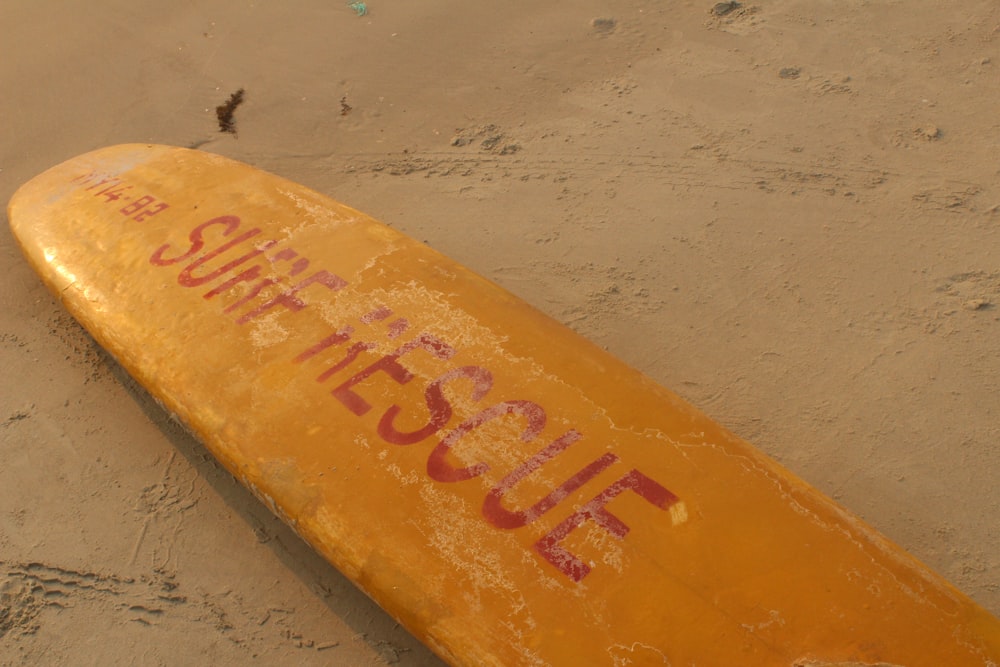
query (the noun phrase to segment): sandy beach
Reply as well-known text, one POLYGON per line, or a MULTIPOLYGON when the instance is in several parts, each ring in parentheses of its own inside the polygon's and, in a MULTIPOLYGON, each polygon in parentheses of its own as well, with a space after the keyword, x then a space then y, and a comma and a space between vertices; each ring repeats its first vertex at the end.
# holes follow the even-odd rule
MULTIPOLYGON (((1000 615, 1000 127, 1000 6, 993 0, 679 2, 460 2, 193 0, 181 3, 67 0, 0 4, 0 201, 48 167, 95 148, 132 141, 178 145, 225 155, 306 185, 375 217, 489 278, 671 389, 881 531, 994 614, 1000 615), (226 133, 216 111, 242 89, 226 133)), ((28 266, 5 223, 0 232, 0 665, 444 665, 301 541, 160 409, 63 309, 28 266)))

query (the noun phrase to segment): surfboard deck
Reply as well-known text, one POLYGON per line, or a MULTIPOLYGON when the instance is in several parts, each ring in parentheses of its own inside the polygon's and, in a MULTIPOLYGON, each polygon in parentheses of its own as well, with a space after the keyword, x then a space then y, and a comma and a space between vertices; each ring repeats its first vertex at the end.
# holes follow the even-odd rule
POLYGON ((167 146, 131 144, 96 150, 52 168, 18 189, 7 210, 11 228, 28 261, 71 313, 148 391, 181 420, 230 471, 328 560, 441 657, 453 665, 820 665, 844 663, 908 665, 995 665, 1000 662, 1000 621, 847 511, 662 387, 487 280, 364 214, 289 181, 217 155, 167 146))

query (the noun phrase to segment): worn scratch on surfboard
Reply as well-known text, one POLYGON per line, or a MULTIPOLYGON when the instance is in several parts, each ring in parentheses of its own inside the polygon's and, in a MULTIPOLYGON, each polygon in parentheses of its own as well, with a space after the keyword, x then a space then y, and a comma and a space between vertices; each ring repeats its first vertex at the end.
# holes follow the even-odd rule
POLYGON ((290 332, 280 324, 281 320, 281 313, 275 312, 274 313, 260 317, 255 320, 251 323, 252 329, 250 335, 251 340, 257 349, 268 348, 284 341, 288 339, 290 332))
POLYGON ((301 195, 286 189, 278 189, 279 192, 293 202, 296 208, 304 212, 308 218, 308 222, 294 228, 287 226, 281 230, 290 238, 295 235, 300 234, 310 226, 308 223, 320 225, 327 231, 331 231, 342 225, 358 223, 358 216, 347 217, 320 202, 308 201, 301 195))
POLYGON ((663 652, 651 645, 637 641, 629 645, 618 643, 609 647, 607 651, 613 662, 613 667, 626 667, 632 665, 651 665, 655 662, 670 667, 671 663, 663 652))

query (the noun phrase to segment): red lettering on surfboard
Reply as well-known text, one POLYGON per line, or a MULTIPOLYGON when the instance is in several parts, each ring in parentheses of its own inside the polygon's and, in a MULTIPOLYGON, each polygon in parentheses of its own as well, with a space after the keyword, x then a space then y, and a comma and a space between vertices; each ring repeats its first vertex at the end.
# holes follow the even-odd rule
POLYGON ((304 257, 300 257, 298 252, 291 248, 285 248, 271 256, 267 257, 268 261, 272 264, 276 264, 282 261, 291 261, 297 257, 288 273, 289 277, 294 277, 306 269, 310 263, 308 259, 304 257))
POLYGON ((377 343, 366 341, 359 341, 352 344, 346 351, 343 357, 338 361, 330 366, 316 377, 316 381, 322 383, 346 368, 356 360, 362 353, 377 348, 377 343))
MULTIPOLYGON (((355 331, 353 326, 348 325, 327 336, 298 355, 292 360, 296 363, 302 363, 332 347, 338 346, 350 340, 355 331)), ((319 382, 324 382, 351 364, 364 352, 376 348, 378 344, 368 341, 358 341, 349 347, 343 358, 327 368, 315 379, 319 382)), ((393 311, 385 306, 379 306, 373 310, 361 316, 359 320, 362 324, 369 326, 387 319, 393 315, 393 311)), ((392 340, 397 338, 408 329, 410 323, 404 318, 398 318, 388 323, 387 339, 392 340)))
POLYGON ((379 371, 386 374, 399 384, 406 384, 413 379, 412 373, 398 362, 401 357, 416 349, 423 349, 439 359, 448 360, 456 353, 455 349, 443 342, 435 336, 425 333, 378 360, 353 376, 331 391, 337 399, 356 415, 364 415, 371 409, 371 405, 351 388, 379 371))
MULTIPOLYGON (((522 528, 550 512, 606 470, 621 460, 615 453, 604 452, 582 467, 526 509, 509 508, 503 501, 513 488, 584 437, 574 429, 570 429, 521 463, 488 490, 482 505, 482 516, 495 528, 508 530, 522 528)), ((632 490, 655 506, 667 508, 677 500, 677 496, 634 468, 536 542, 535 552, 573 582, 579 582, 590 573, 590 567, 560 544, 571 532, 590 519, 619 539, 624 538, 630 528, 603 507, 626 490, 632 490)), ((445 435, 428 454, 425 470, 431 479, 444 483, 456 483, 480 477, 491 468, 484 462, 461 466, 451 463, 450 451, 475 431, 491 421, 519 416, 525 423, 519 439, 528 443, 540 434, 547 422, 544 407, 527 400, 509 400, 498 403, 467 418, 445 435)), ((493 374, 486 367, 467 365, 449 370, 430 382, 423 392, 427 417, 420 427, 409 430, 400 429, 396 423, 405 408, 397 403, 387 407, 376 425, 377 434, 386 443, 407 446, 422 442, 442 431, 454 416, 454 407, 445 395, 444 385, 471 380, 470 397, 474 403, 480 401, 493 389, 493 374)), ((423 335, 356 371, 330 392, 351 413, 359 417, 369 414, 373 406, 359 391, 365 382, 381 371, 400 386, 414 380, 414 374, 399 361, 401 356, 420 347, 442 361, 449 361, 457 352, 442 340, 423 335)), ((293 358, 294 363, 301 364, 320 356, 330 349, 351 343, 335 362, 325 368, 315 379, 324 382, 356 362, 363 353, 378 348, 375 342, 355 340, 355 326, 344 326, 308 347, 293 358)), ((405 318, 391 319, 394 311, 384 306, 378 306, 357 319, 365 327, 388 321, 386 336, 392 340, 409 326, 405 318)))
POLYGON ((292 360, 296 363, 301 363, 309 359, 323 351, 331 347, 339 345, 349 340, 354 330, 350 325, 327 336, 298 355, 292 360))
MULTIPOLYGON (((244 289, 242 297, 225 308, 223 312, 228 313, 238 309, 258 296, 265 288, 283 281, 282 277, 269 277, 254 283, 260 276, 265 269, 264 265, 256 264, 221 283, 211 290, 203 294, 203 298, 208 299, 230 290, 237 285, 242 283, 251 284, 249 288, 244 289)), ((290 277, 295 276, 309 266, 309 259, 302 257, 295 259, 298 255, 297 251, 290 248, 285 248, 274 255, 265 257, 272 266, 282 261, 293 261, 291 269, 286 273, 290 277)), ((239 260, 230 264, 230 269, 255 256, 259 252, 251 252, 239 260)), ((271 247, 277 242, 266 241, 254 247, 261 252, 271 247)))
POLYGON ((156 199, 150 195, 144 195, 133 200, 118 211, 125 216, 131 216, 154 201, 156 201, 156 199))
MULTIPOLYGON (((237 285, 244 283, 252 283, 259 278, 263 268, 258 264, 224 281, 202 295, 203 299, 211 299, 218 295, 229 291, 237 285)), ((249 289, 244 291, 243 296, 239 299, 222 310, 227 313, 233 311, 254 298, 266 287, 277 282, 277 280, 269 278, 252 285, 249 289)))
POLYGON ((606 509, 606 504, 625 491, 630 490, 660 509, 667 509, 679 500, 676 495, 636 469, 633 470, 609 486, 580 509, 559 524, 547 534, 535 543, 535 549, 540 555, 575 582, 579 582, 591 572, 591 567, 560 544, 570 533, 587 521, 592 521, 617 539, 623 539, 630 530, 629 526, 606 509))
POLYGON ((388 443, 399 445, 408 445, 417 443, 433 435, 446 425, 453 413, 452 406, 443 393, 443 387, 446 383, 463 378, 473 381, 471 397, 474 402, 478 402, 491 390, 493 383, 492 374, 487 369, 476 366, 463 366, 449 371, 432 381, 424 392, 426 404, 430 417, 426 425, 415 430, 406 432, 398 430, 394 423, 397 416, 402 412, 402 408, 397 404, 390 406, 379 421, 377 431, 380 437, 388 443))
POLYGON ((297 295, 308 286, 317 284, 325 287, 331 291, 337 291, 347 286, 347 282, 338 276, 325 270, 321 269, 295 285, 279 294, 251 311, 243 315, 235 321, 239 324, 243 324, 265 313, 276 306, 281 306, 289 311, 296 312, 306 307, 306 302, 297 295))
POLYGON ((503 402, 486 409, 467 419, 440 440, 427 459, 427 473, 433 479, 443 482, 458 482, 480 476, 490 468, 488 464, 480 462, 473 465, 459 468, 452 465, 447 459, 447 455, 460 439, 489 421, 509 415, 517 415, 523 417, 527 423, 519 438, 524 442, 528 442, 535 438, 544 427, 547 419, 545 411, 539 404, 525 400, 513 400, 503 402))
POLYGON ((96 172, 85 172, 80 174, 69 180, 69 182, 74 183, 83 183, 87 182, 91 180, 97 176, 96 172))
POLYGON ((536 520, 604 470, 619 460, 618 456, 612 453, 605 453, 578 471, 550 493, 526 510, 512 511, 505 508, 502 503, 504 497, 515 485, 583 437, 578 431, 571 430, 561 436, 516 468, 489 491, 483 503, 482 513, 490 523, 499 528, 510 529, 518 528, 536 520))
POLYGON ((122 198, 124 192, 132 188, 133 186, 123 184, 122 179, 116 176, 99 175, 94 173, 90 173, 73 178, 70 182, 80 182, 81 185, 95 180, 98 181, 84 188, 85 192, 95 191, 91 193, 96 197, 104 196, 106 203, 116 201, 122 198))
MULTIPOLYGON (((183 262, 190 261, 178 274, 177 282, 184 287, 197 287, 209 284, 232 273, 235 269, 260 256, 280 242, 275 239, 268 239, 254 243, 237 257, 223 262, 215 268, 205 268, 208 264, 260 235, 263 231, 256 227, 228 238, 241 227, 240 217, 232 215, 214 217, 194 227, 188 235, 189 246, 178 254, 169 243, 155 249, 149 260, 154 266, 169 266, 183 262), (226 240, 203 254, 210 229, 226 240)), ((305 308, 308 303, 299 295, 309 286, 318 285, 337 292, 348 284, 343 278, 324 269, 320 269, 236 318, 236 324, 244 324, 280 306, 288 311, 296 312, 305 308)), ((266 288, 285 281, 285 276, 269 276, 255 283, 265 269, 258 264, 226 278, 202 295, 206 299, 211 299, 243 283, 251 284, 237 301, 226 306, 223 311, 227 313, 237 310, 259 296, 266 288)), ((266 258, 272 268, 282 262, 291 262, 287 277, 296 276, 309 266, 310 261, 291 248, 285 248, 266 258)))
POLYGON ((131 202, 118 210, 120 213, 136 221, 141 221, 168 208, 168 204, 149 194, 136 197, 124 194, 135 187, 125 182, 122 177, 94 172, 88 172, 77 175, 68 182, 86 185, 84 192, 90 192, 96 197, 105 197, 105 204, 120 200, 131 202), (155 202, 155 206, 149 206, 155 202))
POLYGON ((85 192, 101 188, 94 193, 95 196, 105 196, 108 202, 114 201, 120 198, 120 192, 131 188, 133 186, 129 186, 122 185, 120 177, 107 177, 96 183, 85 188, 85 192))
POLYGON ((223 254, 228 250, 261 233, 260 228, 255 228, 241 234, 210 251, 201 255, 183 269, 178 276, 178 283, 186 287, 194 287, 203 285, 212 281, 231 271, 238 266, 261 254, 266 250, 278 242, 273 240, 267 240, 253 247, 251 251, 223 265, 200 276, 195 275, 196 271, 213 259, 223 254))
POLYGON ((158 202, 156 198, 151 195, 145 195, 135 199, 130 203, 120 209, 120 213, 137 221, 142 221, 161 212, 170 206, 164 202, 158 202), (149 206, 155 202, 155 206, 149 206))
MULTIPOLYGON (((151 252, 149 263, 158 267, 180 266, 176 282, 184 288, 208 288, 201 296, 208 301, 241 287, 238 298, 223 307, 223 313, 243 312, 234 318, 234 324, 243 325, 278 309, 294 313, 308 307, 304 295, 322 288, 335 293, 349 285, 343 278, 321 267, 302 277, 310 267, 310 259, 275 239, 262 239, 262 228, 244 229, 239 216, 222 214, 194 226, 182 246, 165 243, 151 252)), ((481 509, 483 518, 496 529, 513 530, 527 526, 558 507, 619 460, 618 455, 605 451, 526 508, 513 508, 504 500, 514 488, 585 437, 571 428, 508 472, 486 492, 481 509)), ((616 538, 623 540, 631 528, 605 507, 621 494, 630 490, 660 509, 668 509, 679 500, 675 494, 634 468, 551 529, 534 543, 534 551, 570 580, 579 584, 593 568, 561 543, 588 520, 616 538)), ((493 373, 485 367, 468 364, 445 370, 423 389, 425 419, 417 429, 398 426, 405 406, 391 402, 378 419, 375 432, 387 444, 407 446, 426 441, 446 429, 456 410, 445 392, 465 391, 472 403, 478 403, 494 389, 493 373)), ((490 421, 513 418, 524 422, 518 439, 526 444, 539 437, 547 422, 545 408, 531 400, 504 400, 467 418, 446 433, 428 453, 425 473, 437 483, 457 483, 480 477, 491 468, 485 461, 463 465, 454 464, 452 450, 490 421)), ((458 352, 451 344, 425 332, 359 369, 329 392, 349 411, 360 418, 374 408, 363 394, 364 383, 380 372, 399 385, 409 384, 415 377, 401 359, 420 349, 440 361, 450 361, 458 352)), ((363 354, 379 347, 374 342, 356 339, 355 326, 344 325, 306 348, 290 361, 302 365, 333 348, 347 346, 335 361, 326 360, 316 379, 321 384, 353 365, 363 354)), ((357 319, 365 327, 379 326, 387 340, 401 338, 410 328, 410 321, 380 304, 357 319)), ((71 179, 96 196, 115 202, 131 187, 119 177, 90 173, 71 179)), ((147 193, 116 209, 126 218, 140 222, 169 208, 168 204, 147 193)))

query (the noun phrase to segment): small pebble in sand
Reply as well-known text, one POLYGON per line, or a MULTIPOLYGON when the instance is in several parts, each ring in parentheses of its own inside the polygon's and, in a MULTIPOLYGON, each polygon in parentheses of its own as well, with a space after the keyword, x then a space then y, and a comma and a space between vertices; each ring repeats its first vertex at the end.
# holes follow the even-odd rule
POLYGON ((981 298, 976 298, 968 300, 964 304, 964 308, 971 311, 975 311, 984 309, 991 305, 989 300, 981 298))
POLYGON ((929 125, 924 125, 914 128, 913 132, 916 137, 928 141, 932 141, 940 138, 942 133, 940 129, 937 126, 928 124, 929 125))
POLYGON ((608 17, 599 17, 591 20, 591 26, 596 33, 606 35, 612 33, 615 29, 617 25, 616 19, 608 17))
POLYGON ((730 1, 728 2, 720 2, 715 4, 711 9, 711 13, 716 16, 724 16, 740 8, 742 3, 734 1, 730 1))

